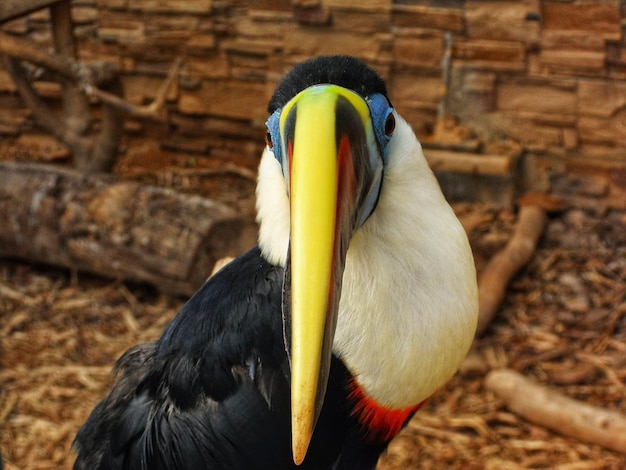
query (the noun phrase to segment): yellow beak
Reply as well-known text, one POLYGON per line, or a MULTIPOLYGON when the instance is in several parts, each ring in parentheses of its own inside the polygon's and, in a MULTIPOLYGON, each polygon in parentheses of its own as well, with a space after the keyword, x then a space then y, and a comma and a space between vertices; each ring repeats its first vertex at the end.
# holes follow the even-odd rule
POLYGON ((285 154, 284 172, 288 182, 291 214, 290 265, 288 261, 286 279, 291 278, 291 314, 287 320, 291 322, 291 393, 292 447, 294 463, 303 463, 322 406, 327 385, 345 258, 352 233, 356 227, 358 204, 363 194, 370 190, 374 178, 380 178, 380 170, 371 170, 372 151, 375 147, 367 103, 355 93, 335 85, 318 85, 302 92, 286 105, 281 115, 280 126, 285 154))

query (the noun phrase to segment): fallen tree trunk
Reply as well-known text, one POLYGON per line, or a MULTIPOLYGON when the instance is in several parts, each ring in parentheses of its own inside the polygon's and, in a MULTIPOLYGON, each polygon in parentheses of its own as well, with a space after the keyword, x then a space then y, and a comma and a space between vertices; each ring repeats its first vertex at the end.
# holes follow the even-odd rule
POLYGON ((490 372, 485 379, 485 385, 499 396, 510 410, 531 422, 543 426, 563 435, 569 436, 585 442, 593 443, 620 452, 626 453, 626 416, 618 412, 599 408, 570 398, 537 383, 512 370, 503 369, 490 372))
POLYGON ((0 257, 15 257, 121 279, 150 283, 166 293, 191 295, 210 274, 214 264, 220 257, 237 255, 255 243, 256 229, 253 221, 239 217, 234 210, 221 203, 167 189, 149 186, 104 175, 90 175, 50 166, 9 162, 0 162, 0 220, 4 221, 0 229, 0 257))

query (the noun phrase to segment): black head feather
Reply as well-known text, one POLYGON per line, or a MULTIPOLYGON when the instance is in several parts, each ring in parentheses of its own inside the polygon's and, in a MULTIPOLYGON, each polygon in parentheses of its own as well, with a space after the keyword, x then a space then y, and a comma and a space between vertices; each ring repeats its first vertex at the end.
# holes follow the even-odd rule
POLYGON ((282 107, 292 98, 300 92, 313 85, 328 83, 338 85, 351 90, 364 97, 377 93, 387 95, 386 87, 382 78, 371 68, 361 61, 352 56, 322 56, 307 60, 295 66, 278 85, 268 105, 269 114, 282 107))

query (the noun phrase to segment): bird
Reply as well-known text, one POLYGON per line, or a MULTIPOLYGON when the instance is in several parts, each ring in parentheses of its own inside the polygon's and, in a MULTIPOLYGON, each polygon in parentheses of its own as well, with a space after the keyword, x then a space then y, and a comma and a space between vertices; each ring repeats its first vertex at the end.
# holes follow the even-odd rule
POLYGON ((115 364, 116 381, 108 395, 93 410, 74 439, 75 470, 90 469, 372 469, 389 444, 423 403, 455 374, 471 345, 477 322, 478 299, 475 268, 467 236, 441 190, 412 129, 391 104, 385 81, 371 66, 352 56, 317 56, 295 65, 279 82, 269 102, 265 145, 259 164, 256 194, 258 244, 211 276, 181 308, 157 340, 130 348, 115 364))

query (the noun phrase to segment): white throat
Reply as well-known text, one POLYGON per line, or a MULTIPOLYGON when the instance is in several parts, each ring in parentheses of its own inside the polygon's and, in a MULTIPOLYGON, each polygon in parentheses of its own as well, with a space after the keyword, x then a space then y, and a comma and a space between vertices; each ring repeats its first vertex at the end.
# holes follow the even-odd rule
MULTIPOLYGON (((396 129, 389 148, 390 161, 386 165, 382 188, 377 207, 368 220, 354 233, 347 254, 333 350, 343 361, 367 395, 383 406, 401 408, 414 406, 430 396, 453 376, 468 351, 474 336, 477 318, 477 292, 475 268, 466 234, 443 196, 434 176, 428 167, 419 144, 410 127, 402 118, 396 115, 396 129)), ((258 220, 260 224, 259 245, 267 261, 284 266, 289 240, 289 203, 279 163, 267 148, 260 164, 257 192, 258 220)))

